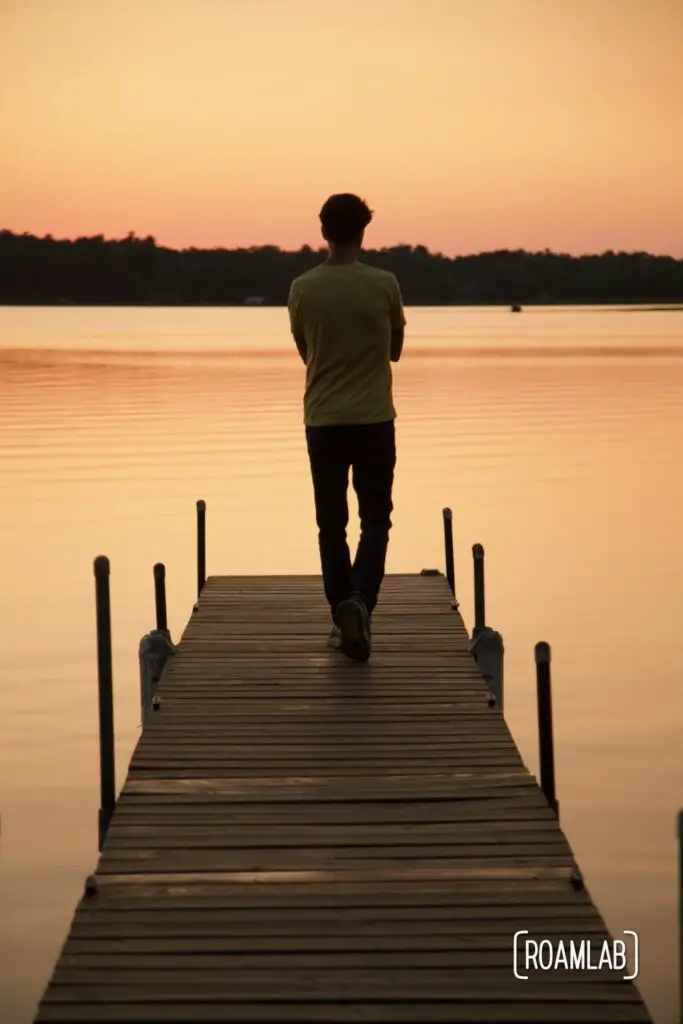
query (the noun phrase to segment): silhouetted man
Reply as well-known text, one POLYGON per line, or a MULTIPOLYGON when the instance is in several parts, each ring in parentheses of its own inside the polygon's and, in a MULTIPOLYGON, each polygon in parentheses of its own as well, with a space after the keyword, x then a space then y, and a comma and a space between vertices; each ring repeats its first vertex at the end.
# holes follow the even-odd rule
POLYGON ((392 491, 396 458, 391 362, 399 361, 403 345, 405 321, 399 285, 394 275, 359 261, 364 232, 373 215, 363 200, 351 194, 331 195, 320 211, 322 233, 330 248, 327 260, 292 282, 288 306, 293 337, 306 369, 304 419, 312 474, 324 588, 333 619, 329 642, 355 661, 367 661, 371 651, 370 618, 377 602, 383 577, 393 508, 392 491), (348 511, 347 494, 350 468, 358 501, 361 535, 355 559, 352 565, 347 540, 348 511))

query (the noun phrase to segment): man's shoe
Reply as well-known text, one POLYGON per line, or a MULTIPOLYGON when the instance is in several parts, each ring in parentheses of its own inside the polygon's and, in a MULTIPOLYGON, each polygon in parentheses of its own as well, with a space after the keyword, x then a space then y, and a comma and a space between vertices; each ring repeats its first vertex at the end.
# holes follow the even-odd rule
POLYGON ((333 625, 327 638, 327 645, 331 648, 337 650, 341 649, 341 631, 337 624, 333 625))
POLYGON ((341 631, 341 650, 349 659, 363 663, 369 659, 371 651, 371 640, 369 616, 364 602, 361 597, 354 596, 338 604, 335 615, 341 631))

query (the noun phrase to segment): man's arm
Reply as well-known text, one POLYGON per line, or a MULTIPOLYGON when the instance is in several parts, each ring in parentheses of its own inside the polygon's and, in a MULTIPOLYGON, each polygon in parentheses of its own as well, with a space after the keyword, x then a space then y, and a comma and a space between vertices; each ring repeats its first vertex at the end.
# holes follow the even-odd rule
POLYGON ((390 358, 391 362, 399 362, 403 349, 406 320, 403 308, 401 292, 397 279, 392 275, 390 294, 390 309, 391 331, 390 358))
POLYGON ((307 345, 300 313, 300 302, 296 286, 296 282, 293 282, 290 288, 288 303, 288 308, 291 330, 297 349, 304 364, 307 362, 307 345))
POLYGON ((305 365, 307 362, 307 345, 303 331, 297 330, 293 332, 294 341, 300 356, 305 365))
POLYGON ((399 362, 402 353, 404 341, 404 324, 400 327, 392 327, 391 336, 390 361, 394 362, 399 362))

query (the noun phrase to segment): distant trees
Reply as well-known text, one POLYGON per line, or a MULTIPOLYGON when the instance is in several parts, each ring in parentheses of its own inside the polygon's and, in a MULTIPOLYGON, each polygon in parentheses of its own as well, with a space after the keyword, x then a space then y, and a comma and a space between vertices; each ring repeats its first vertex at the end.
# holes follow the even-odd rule
MULTIPOLYGON (((271 245, 234 250, 190 248, 180 251, 158 246, 153 237, 139 238, 132 231, 122 240, 108 240, 101 235, 65 240, 1 231, 0 236, 0 304, 85 304, 225 305, 243 304, 248 297, 262 296, 268 305, 285 304, 291 279, 324 259, 323 251, 305 246, 292 253, 271 245)), ((397 273, 407 305, 666 302, 683 302, 683 261, 643 253, 613 253, 576 257, 548 252, 501 251, 451 258, 429 251, 423 246, 401 245, 386 249, 365 251, 364 260, 397 273)))

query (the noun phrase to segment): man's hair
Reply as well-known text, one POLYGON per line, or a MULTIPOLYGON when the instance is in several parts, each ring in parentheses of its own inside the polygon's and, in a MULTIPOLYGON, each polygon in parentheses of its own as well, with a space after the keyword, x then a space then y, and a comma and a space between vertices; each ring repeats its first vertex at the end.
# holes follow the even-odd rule
POLYGON ((320 212, 320 218, 324 237, 333 244, 346 244, 356 241, 372 219, 372 212, 364 201, 354 194, 343 193, 330 196, 323 206, 320 212))

